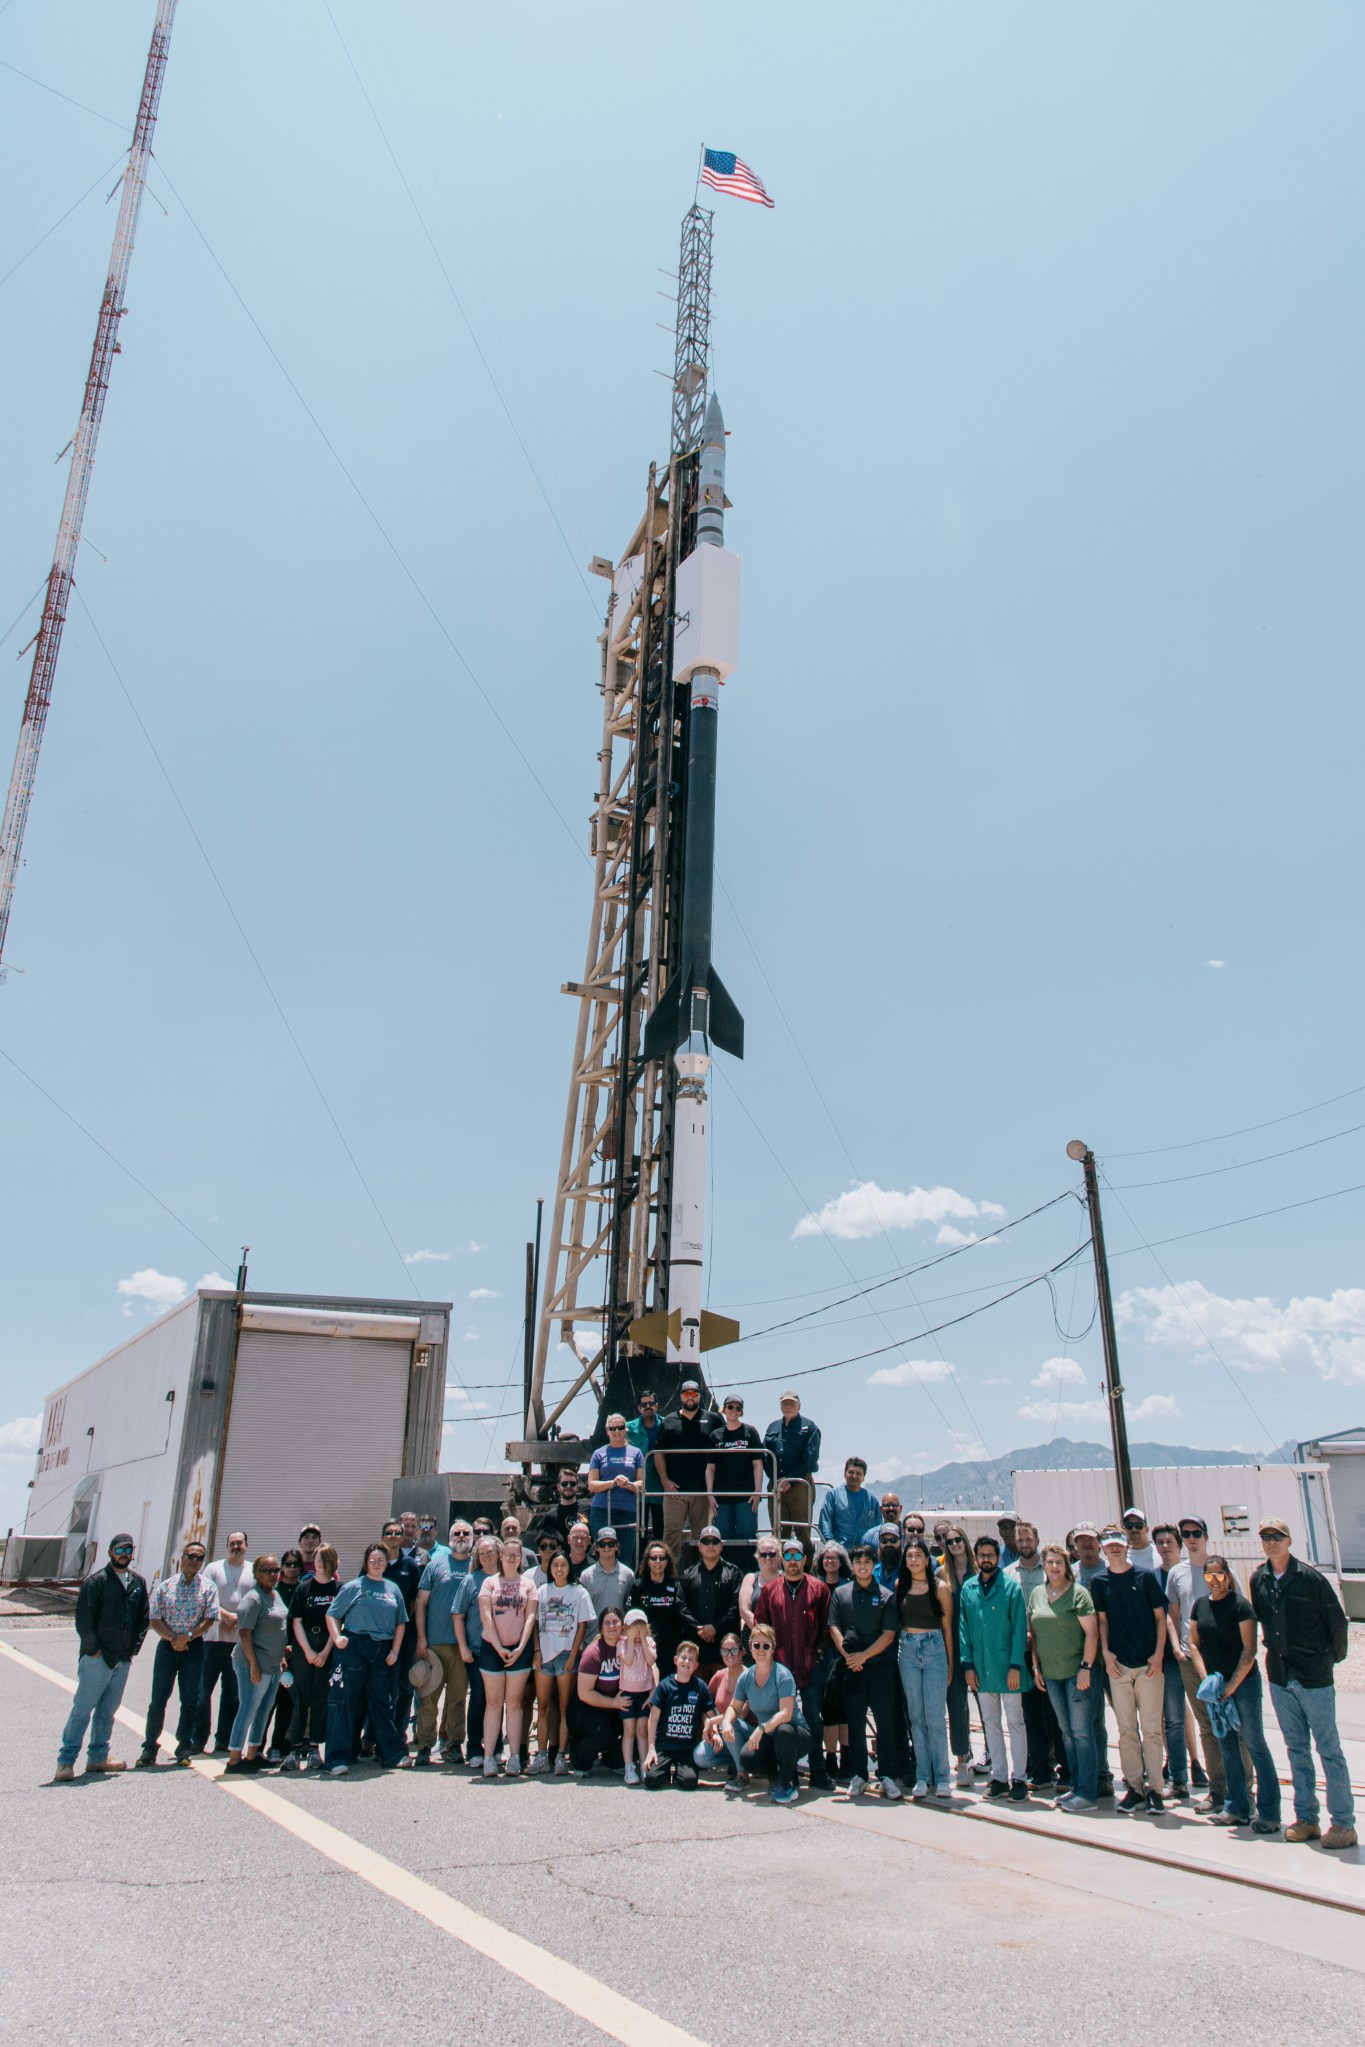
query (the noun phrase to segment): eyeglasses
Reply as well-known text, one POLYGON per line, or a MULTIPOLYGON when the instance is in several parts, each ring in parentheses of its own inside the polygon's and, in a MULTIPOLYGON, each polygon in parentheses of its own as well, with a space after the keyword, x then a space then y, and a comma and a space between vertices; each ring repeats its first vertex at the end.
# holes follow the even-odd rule
POLYGON ((740 1655, 741 1651, 739 1645, 735 1644, 729 1644, 722 1647, 721 1651, 722 1657, 736 1657, 740 1655))
POLYGON ((743 1412, 743 1403, 739 1401, 727 1401, 723 1405, 725 1411, 743 1412))

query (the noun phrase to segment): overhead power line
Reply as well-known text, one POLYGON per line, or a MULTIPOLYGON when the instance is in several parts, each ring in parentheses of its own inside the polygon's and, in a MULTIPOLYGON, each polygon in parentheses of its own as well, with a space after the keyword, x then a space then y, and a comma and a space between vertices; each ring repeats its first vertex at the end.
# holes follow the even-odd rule
POLYGON ((5 285, 29 259, 104 182, 123 159, 122 151, 97 176, 83 192, 7 271, 0 276, 0 286, 5 285))
POLYGON ((1139 1183, 1122 1183, 1114 1191, 1129 1191, 1178 1184, 1192 1180, 1216 1176, 1274 1161, 1326 1144, 1365 1130, 1365 1122, 1277 1152, 1215 1168, 1139 1183))
POLYGON ((1351 1098, 1365 1092, 1365 1085, 1361 1085, 1307 1106, 1261 1122, 1195 1140, 1188 1140, 1171 1145, 1124 1152, 1106 1152, 1109 1163, 1201 1147, 1273 1127, 1351 1098))

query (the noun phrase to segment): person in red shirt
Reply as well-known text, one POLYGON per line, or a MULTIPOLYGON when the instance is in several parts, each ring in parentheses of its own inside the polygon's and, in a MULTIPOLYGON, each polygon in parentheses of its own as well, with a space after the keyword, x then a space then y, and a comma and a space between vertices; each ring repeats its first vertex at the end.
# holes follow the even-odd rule
POLYGON ((828 1622, 831 1596, 829 1584, 807 1572, 803 1544, 790 1536, 782 1541, 782 1573, 765 1585, 754 1604, 755 1623, 767 1623, 776 1635, 778 1660, 791 1671, 798 1689, 801 1709, 811 1733, 811 1789, 831 1788, 825 1762, 822 1704, 825 1678, 823 1657, 828 1643, 828 1622))

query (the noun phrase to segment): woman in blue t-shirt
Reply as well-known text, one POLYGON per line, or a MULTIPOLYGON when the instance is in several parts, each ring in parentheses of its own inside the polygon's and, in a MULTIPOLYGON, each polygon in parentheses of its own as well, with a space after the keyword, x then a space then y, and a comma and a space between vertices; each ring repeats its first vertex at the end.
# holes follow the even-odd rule
POLYGON ((406 1763, 405 1745, 399 1740, 394 1721, 395 1670, 408 1620, 406 1604, 399 1586, 383 1575, 389 1560, 384 1543, 374 1542, 365 1549, 361 1575, 342 1585, 325 1618, 335 1651, 333 1676, 330 1684, 324 1774, 336 1776, 348 1770, 356 1734, 367 1708, 382 1768, 391 1769, 406 1763))
POLYGON ((810 1745, 810 1735, 801 1713, 797 1687, 790 1669, 776 1661, 776 1635, 771 1626, 760 1621, 751 1631, 749 1646, 755 1662, 740 1674, 722 1724, 722 1735, 740 1773, 752 1770, 771 1778, 771 1801, 783 1805, 795 1804, 798 1796, 797 1764, 810 1745))

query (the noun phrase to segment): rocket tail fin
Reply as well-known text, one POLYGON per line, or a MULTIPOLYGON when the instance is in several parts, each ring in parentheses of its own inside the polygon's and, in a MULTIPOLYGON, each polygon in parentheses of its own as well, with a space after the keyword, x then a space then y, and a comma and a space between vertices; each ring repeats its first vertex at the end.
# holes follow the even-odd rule
POLYGON ((645 1024, 642 1039, 642 1054, 645 1059, 658 1061, 668 1058, 687 1035, 688 1028, 685 995, 690 985, 690 975, 679 972, 664 991, 645 1024))
POLYGON ((712 969, 709 978, 709 1037, 715 1046, 737 1058, 744 1058, 744 1021, 718 974, 712 969))

